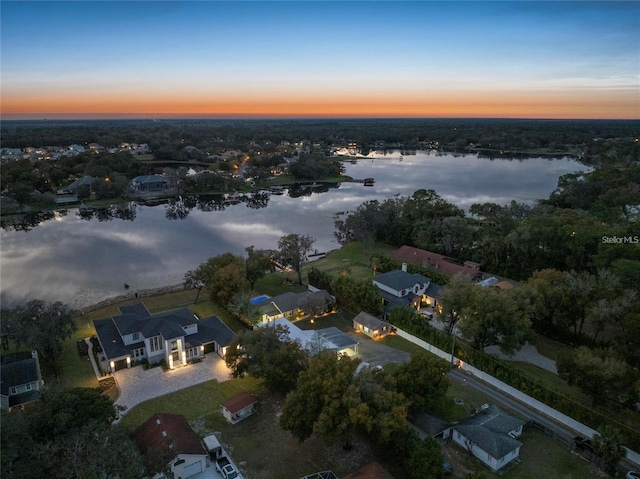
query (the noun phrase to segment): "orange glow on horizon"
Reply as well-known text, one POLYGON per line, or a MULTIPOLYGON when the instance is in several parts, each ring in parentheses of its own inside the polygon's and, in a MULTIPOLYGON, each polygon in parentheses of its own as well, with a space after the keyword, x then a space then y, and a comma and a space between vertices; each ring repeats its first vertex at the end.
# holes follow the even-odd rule
POLYGON ((322 93, 312 97, 300 95, 280 95, 267 98, 256 95, 223 95, 219 101, 209 93, 199 96, 195 94, 125 95, 96 97, 87 95, 19 96, 3 100, 1 113, 4 118, 17 117, 63 118, 84 117, 106 118, 123 117, 217 117, 433 117, 540 118, 567 118, 638 119, 640 115, 640 101, 635 93, 623 90, 613 90, 595 95, 590 91, 578 92, 538 91, 525 94, 518 92, 447 92, 428 94, 399 94, 392 96, 385 94, 322 93))

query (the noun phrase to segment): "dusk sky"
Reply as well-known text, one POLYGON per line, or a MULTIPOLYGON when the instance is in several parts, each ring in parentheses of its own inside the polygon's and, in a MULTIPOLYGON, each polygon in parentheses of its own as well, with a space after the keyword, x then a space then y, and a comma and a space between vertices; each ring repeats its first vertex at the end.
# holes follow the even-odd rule
POLYGON ((241 2, 110 2, 15 2, 1 1, 1 111, 3 119, 57 118, 190 117, 474 117, 533 118, 640 118, 640 2, 483 2, 400 2, 241 2))

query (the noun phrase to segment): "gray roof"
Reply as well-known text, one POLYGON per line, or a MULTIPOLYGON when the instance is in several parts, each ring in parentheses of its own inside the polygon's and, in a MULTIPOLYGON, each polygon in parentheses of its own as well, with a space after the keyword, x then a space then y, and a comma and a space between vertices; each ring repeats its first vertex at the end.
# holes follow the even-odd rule
POLYGON ((491 406, 482 410, 452 428, 474 443, 493 457, 499 459, 523 444, 507 434, 512 431, 523 425, 523 421, 512 416, 495 406, 491 406))
POLYGON ((320 296, 328 303, 335 300, 328 292, 323 290, 313 292, 309 291, 299 293, 289 292, 273 297, 264 299, 256 304, 263 315, 264 314, 268 314, 269 316, 273 316, 281 312, 284 313, 296 310, 303 304, 304 299, 310 296, 320 296))
POLYGON ((83 177, 73 182, 65 188, 69 191, 74 191, 80 187, 83 186, 90 186, 97 178, 89 176, 83 176, 83 177))
POLYGON ((95 320, 94 325, 99 339, 105 354, 109 359, 117 359, 131 354, 134 349, 145 347, 144 340, 128 345, 123 344, 122 336, 136 332, 140 332, 145 338, 161 335, 166 340, 184 337, 187 344, 193 347, 216 341, 220 346, 228 346, 235 335, 221 320, 214 316, 198 320, 190 310, 183 308, 155 314, 151 314, 143 303, 126 306, 120 308, 122 315, 95 320), (183 328, 193 324, 198 324, 198 333, 187 335, 183 328))
POLYGON ((374 276, 373 280, 388 287, 392 288, 397 291, 405 289, 412 288, 417 283, 429 284, 430 279, 420 274, 409 273, 401 270, 394 270, 374 276))
POLYGON ((328 341, 335 345, 339 351, 346 348, 352 347, 358 344, 358 341, 354 339, 350 336, 334 326, 326 328, 317 330, 315 331, 322 336, 328 341))
POLYGON ((440 298, 443 291, 443 287, 439 285, 432 282, 431 282, 425 292, 426 295, 430 297, 438 299, 440 298))
POLYGON ((18 386, 37 381, 38 379, 38 366, 35 358, 30 358, 2 365, 0 368, 0 393, 4 395, 9 395, 10 387, 18 386))
POLYGON ((478 447, 486 452, 494 458, 499 459, 521 446, 521 442, 505 434, 496 434, 481 426, 473 425, 457 425, 452 428, 474 443, 478 447))
POLYGON ((362 311, 355 317, 353 321, 358 323, 370 329, 375 331, 379 329, 380 327, 385 325, 390 326, 390 324, 366 312, 362 311))

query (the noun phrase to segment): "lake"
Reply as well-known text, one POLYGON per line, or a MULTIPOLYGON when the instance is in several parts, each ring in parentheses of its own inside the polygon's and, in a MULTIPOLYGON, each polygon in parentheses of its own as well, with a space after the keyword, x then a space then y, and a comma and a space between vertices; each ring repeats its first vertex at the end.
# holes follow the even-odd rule
POLYGON ((367 187, 359 183, 343 183, 336 187, 316 187, 281 195, 256 195, 254 203, 221 204, 220 197, 198 209, 178 208, 165 205, 150 206, 136 205, 121 218, 83 218, 78 209, 69 209, 66 215, 59 214, 28 231, 2 230, 0 248, 0 300, 4 308, 34 298, 50 301, 61 301, 74 308, 81 308, 111 297, 141 290, 181 283, 185 272, 196 267, 208 258, 228 251, 242 255, 246 246, 253 245, 257 248, 276 249, 279 237, 291 233, 307 234, 317 239, 313 247, 322 253, 340 247, 333 237, 336 213, 349 211, 365 201, 376 199, 381 201, 395 195, 408 196, 418 189, 434 189, 445 199, 467 210, 474 203, 492 202, 504 204, 511 201, 530 202, 546 197, 556 188, 558 178, 567 173, 591 169, 570 158, 554 159, 532 158, 524 160, 487 159, 476 156, 420 151, 410 155, 394 152, 375 159, 359 159, 356 163, 345 162, 346 174, 354 178, 375 177, 375 186, 367 187))

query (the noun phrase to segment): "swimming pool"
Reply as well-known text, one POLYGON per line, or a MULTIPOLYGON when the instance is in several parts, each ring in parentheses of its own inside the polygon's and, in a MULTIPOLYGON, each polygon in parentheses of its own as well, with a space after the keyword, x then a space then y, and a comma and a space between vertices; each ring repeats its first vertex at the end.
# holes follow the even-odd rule
POLYGON ((267 295, 262 295, 251 299, 251 303, 255 304, 264 300, 269 299, 269 296, 267 295))

